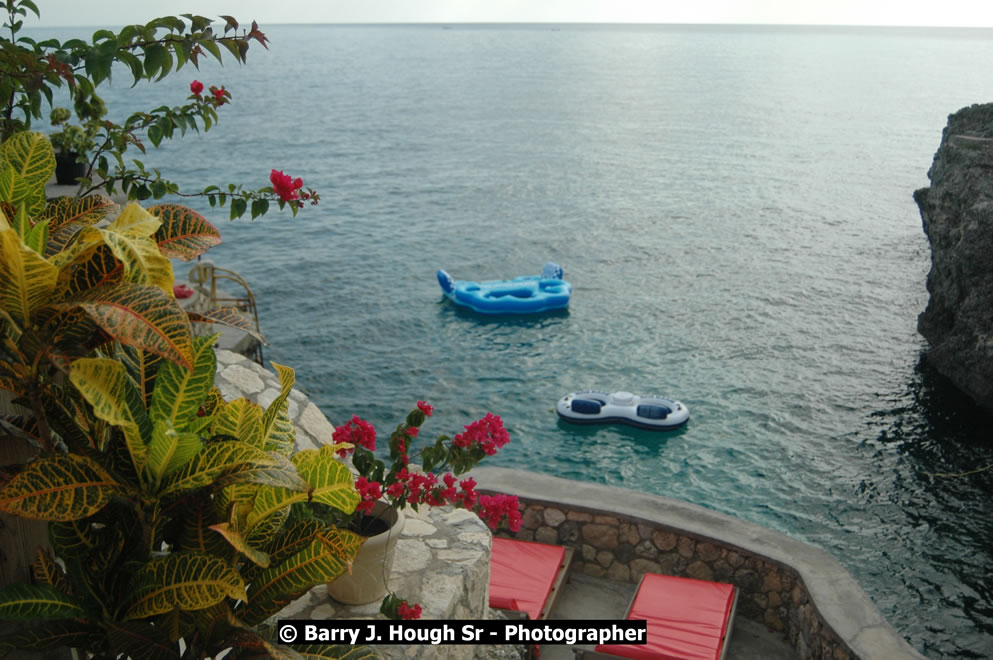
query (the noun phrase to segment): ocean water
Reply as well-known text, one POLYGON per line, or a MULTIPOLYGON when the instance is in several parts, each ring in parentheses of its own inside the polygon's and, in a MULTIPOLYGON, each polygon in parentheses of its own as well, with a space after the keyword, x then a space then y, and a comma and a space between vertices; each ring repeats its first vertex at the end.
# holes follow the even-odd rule
POLYGON ((991 31, 687 26, 263 26, 272 42, 269 52, 253 47, 247 67, 206 65, 133 90, 123 72, 105 94, 113 110, 180 103, 192 78, 229 88, 234 98, 215 130, 168 144, 142 159, 192 189, 214 182, 267 186, 270 168, 282 169, 320 191, 321 203, 300 213, 233 222, 198 199, 189 200, 218 225, 225 240, 209 256, 246 276, 258 296, 268 358, 296 368, 298 381, 335 424, 359 414, 386 434, 420 398, 437 407, 424 434, 453 434, 489 410, 503 417, 513 440, 491 463, 677 497, 777 529, 828 551, 852 572, 895 628, 929 658, 993 657, 993 471, 964 474, 993 462, 990 418, 957 394, 924 363, 915 319, 925 306, 929 250, 911 192, 923 186, 948 113, 990 99, 991 31), (457 310, 442 297, 434 272, 442 267, 458 279, 497 279, 538 272, 549 259, 562 265, 574 292, 569 313, 494 319, 457 310), (577 428, 557 421, 553 405, 565 392, 588 388, 669 394, 688 405, 692 419, 682 431, 661 434, 618 427, 577 428))

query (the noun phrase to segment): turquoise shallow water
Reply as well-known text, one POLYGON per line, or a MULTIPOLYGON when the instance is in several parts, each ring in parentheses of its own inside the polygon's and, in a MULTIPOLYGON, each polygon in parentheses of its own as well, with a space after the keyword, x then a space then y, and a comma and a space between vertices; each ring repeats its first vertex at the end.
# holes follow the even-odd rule
POLYGON ((172 144, 144 159, 191 187, 233 181, 265 186, 270 168, 283 169, 321 191, 322 203, 298 216, 226 223, 224 213, 210 212, 225 237, 211 258, 244 274, 259 296, 269 358, 296 367, 299 382, 336 424, 358 413, 386 433, 419 398, 437 406, 427 431, 454 433, 489 410, 503 416, 514 440, 492 463, 674 496, 770 526, 828 550, 853 573, 899 632, 930 657, 993 656, 993 526, 988 515, 993 473, 944 478, 991 462, 990 419, 962 400, 920 361, 924 345, 914 326, 925 305, 929 251, 911 193, 923 185, 948 113, 988 98, 993 42, 987 32, 773 28, 566 26, 371 27, 273 26, 271 52, 251 52, 248 68, 210 67, 137 91, 118 83, 107 97, 120 104, 179 103, 193 77, 230 88, 235 101, 215 131, 172 144), (458 279, 496 279, 537 272, 548 259, 560 263, 575 291, 569 312, 529 318, 487 318, 460 311, 443 300, 433 273, 441 266, 458 279), (668 393, 690 406, 687 428, 666 435, 618 427, 578 428, 557 421, 553 405, 564 393, 583 388, 668 393))

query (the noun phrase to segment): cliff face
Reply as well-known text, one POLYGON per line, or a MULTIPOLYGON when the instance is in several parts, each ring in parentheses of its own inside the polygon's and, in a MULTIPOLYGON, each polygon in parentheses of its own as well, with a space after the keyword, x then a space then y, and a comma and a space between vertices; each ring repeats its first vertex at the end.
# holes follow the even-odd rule
POLYGON ((930 344, 927 361, 984 408, 993 410, 993 103, 967 107, 950 116, 928 175, 932 185, 914 192, 931 249, 932 264, 926 283, 931 299, 918 320, 918 330, 930 344))

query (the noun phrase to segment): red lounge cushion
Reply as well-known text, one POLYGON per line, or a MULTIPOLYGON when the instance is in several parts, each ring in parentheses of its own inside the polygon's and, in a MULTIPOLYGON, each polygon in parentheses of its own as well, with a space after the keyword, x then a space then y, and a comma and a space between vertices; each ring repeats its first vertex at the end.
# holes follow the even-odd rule
POLYGON ((565 547, 494 537, 493 542, 490 572, 490 607, 526 612, 530 620, 538 619, 551 591, 565 554, 565 547))
POLYGON ((195 291, 193 289, 183 284, 173 286, 173 291, 176 298, 183 299, 191 297, 195 291))
POLYGON ((734 600, 734 589, 732 585, 686 578, 646 574, 635 598, 627 618, 634 620, 646 619, 648 623, 647 643, 643 645, 599 645, 596 650, 603 653, 641 660, 714 660, 720 657, 734 600))

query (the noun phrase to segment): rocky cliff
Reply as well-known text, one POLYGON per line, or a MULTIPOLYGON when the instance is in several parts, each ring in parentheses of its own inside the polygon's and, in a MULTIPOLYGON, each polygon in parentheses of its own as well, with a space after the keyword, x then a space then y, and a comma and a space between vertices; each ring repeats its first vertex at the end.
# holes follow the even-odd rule
POLYGON ((993 103, 966 107, 950 116, 928 175, 932 185, 914 192, 931 249, 931 270, 926 280, 931 299, 918 320, 918 330, 930 344, 927 361, 984 408, 993 410, 993 103))

